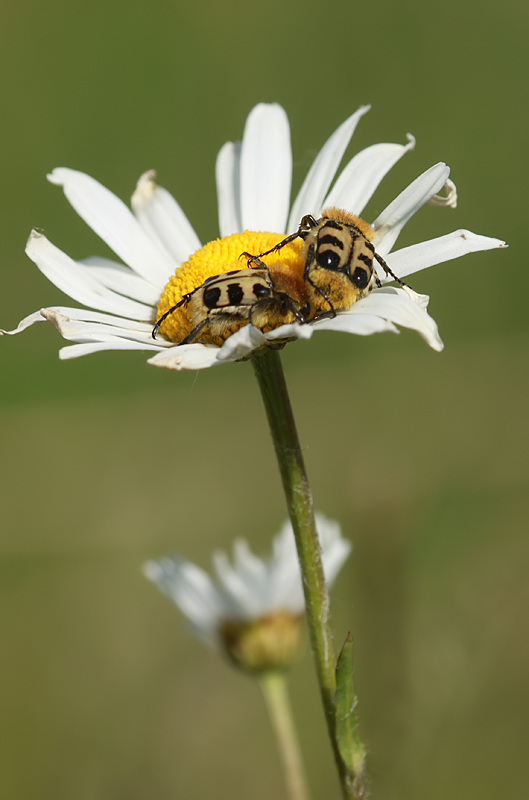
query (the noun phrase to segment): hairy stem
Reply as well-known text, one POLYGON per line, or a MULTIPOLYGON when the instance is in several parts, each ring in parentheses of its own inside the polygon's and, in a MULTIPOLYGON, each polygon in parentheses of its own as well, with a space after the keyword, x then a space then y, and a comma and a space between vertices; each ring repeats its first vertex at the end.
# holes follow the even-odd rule
POLYGON ((339 772, 344 798, 364 797, 351 788, 351 780, 340 754, 336 738, 336 651, 331 627, 329 597, 323 574, 321 549, 316 532, 311 491, 309 486, 293 414, 279 354, 276 350, 269 349, 262 355, 254 356, 253 365, 263 398, 278 462, 290 518, 293 527, 301 570, 310 638, 316 667, 316 671, 328 729, 339 772))

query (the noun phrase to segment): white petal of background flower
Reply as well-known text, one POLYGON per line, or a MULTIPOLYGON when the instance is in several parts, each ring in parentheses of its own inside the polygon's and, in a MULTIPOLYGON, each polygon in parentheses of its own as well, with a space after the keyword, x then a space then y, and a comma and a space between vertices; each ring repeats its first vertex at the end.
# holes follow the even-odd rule
POLYGON ((201 243, 189 220, 174 197, 166 190, 155 183, 156 172, 151 170, 141 175, 131 201, 133 211, 141 226, 147 234, 150 240, 156 242, 159 248, 167 254, 167 258, 173 262, 173 269, 188 259, 191 254, 201 248, 201 243))
POLYGON ((175 264, 147 235, 133 214, 121 200, 94 179, 84 173, 66 168, 57 168, 48 177, 50 182, 62 186, 66 196, 73 207, 84 220, 116 254, 122 261, 147 280, 156 286, 164 286, 174 271, 175 264))
POLYGON ((360 217, 363 210, 384 177, 403 155, 415 147, 415 138, 408 133, 408 144, 404 145, 385 143, 373 145, 361 151, 353 157, 341 173, 323 204, 323 208, 331 207, 342 208, 360 217))
POLYGON ((386 207, 373 223, 375 231, 373 243, 378 253, 383 256, 389 253, 405 224, 428 200, 442 189, 450 173, 450 169, 442 162, 435 165, 422 174, 414 181, 391 203, 386 207))
POLYGON ((322 555, 323 569, 326 582, 330 586, 332 585, 339 572, 352 550, 352 545, 350 541, 342 537, 341 532, 341 528, 338 522, 330 519, 321 514, 316 514, 316 524, 322 548, 322 555))
POLYGON ((302 217, 308 213, 318 217, 322 209, 322 205, 348 144, 361 117, 370 110, 370 106, 362 106, 343 123, 339 127, 326 142, 313 163, 293 204, 288 223, 288 230, 296 230, 302 217))
POLYGON ((218 205, 219 228, 221 237, 225 237, 243 231, 241 208, 240 166, 242 142, 227 142, 221 149, 217 157, 215 170, 217 191, 218 205))
POLYGON ((259 104, 250 113, 247 119, 242 143, 240 179, 241 183, 241 205, 243 229, 258 231, 262 230, 282 233, 285 231, 290 201, 292 169, 292 155, 288 117, 282 107, 277 104, 259 104))
POLYGON ((252 584, 246 581, 244 575, 240 574, 231 564, 226 554, 222 551, 218 551, 213 554, 213 565, 220 591, 223 597, 229 619, 236 620, 258 618, 261 614, 263 598, 252 584))
POLYGON ((223 597, 217 590, 208 574, 197 566, 176 555, 172 555, 156 561, 150 561, 145 564, 143 570, 145 576, 156 584, 160 590, 170 598, 179 608, 192 624, 195 634, 211 645, 218 645, 217 626, 219 621, 228 611, 224 604, 223 597))
MULTIPOLYGON (((304 612, 304 599, 299 565, 291 523, 286 522, 273 540, 272 553, 268 559, 262 559, 253 554, 245 541, 240 539, 234 544, 232 565, 223 551, 214 552, 212 559, 216 578, 215 584, 203 570, 177 555, 173 555, 144 564, 144 574, 157 585, 160 590, 172 600, 193 625, 195 633, 208 642, 220 644, 216 630, 223 621, 251 621, 271 613, 285 611, 298 615, 304 612)), ((331 585, 352 549, 351 543, 342 537, 339 524, 316 513, 316 526, 322 549, 323 568, 327 583, 331 585)))

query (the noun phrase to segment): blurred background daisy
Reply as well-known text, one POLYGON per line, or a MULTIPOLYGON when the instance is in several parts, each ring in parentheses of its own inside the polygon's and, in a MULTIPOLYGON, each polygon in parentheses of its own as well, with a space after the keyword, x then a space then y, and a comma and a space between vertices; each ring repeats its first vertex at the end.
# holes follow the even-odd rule
MULTIPOLYGON (((372 220, 412 179, 439 160, 448 164, 460 198, 457 209, 422 208, 399 237, 400 248, 462 228, 507 240, 509 251, 476 253, 418 274, 411 285, 431 298, 430 308, 446 347, 439 356, 412 333, 364 339, 327 332, 285 350, 284 362, 317 507, 338 520, 355 549, 333 588, 333 619, 339 643, 352 629, 363 736, 368 746, 371 793, 378 800, 526 798, 526 720, 529 714, 527 619, 529 600, 527 361, 529 342, 525 297, 529 275, 523 255, 526 196, 522 165, 529 112, 524 102, 528 8, 510 0, 501 12, 464 0, 437 5, 381 0, 375 11, 352 2, 228 3, 103 2, 81 5, 7 0, 0 32, 3 167, 0 327, 11 329, 33 308, 69 304, 23 253, 29 230, 37 226, 74 258, 111 254, 45 178, 56 165, 86 171, 127 202, 141 173, 150 168, 185 209, 203 243, 218 235, 214 164, 221 145, 240 136, 248 113, 259 102, 278 102, 287 110, 293 135, 293 197, 324 140, 361 104, 371 104, 343 161, 373 142, 405 142, 410 131, 417 146, 391 171, 363 213, 372 220)), ((284 789, 274 744, 253 686, 191 638, 140 574, 141 563, 174 549, 206 569, 212 551, 244 535, 255 552, 263 552, 286 511, 261 401, 249 364, 178 375, 146 366, 144 353, 104 353, 63 364, 57 358, 57 331, 43 324, 18 337, 0 339, 0 411, 2 418, 0 581, 3 641, 0 670, 1 797, 37 800, 169 800, 175 797, 280 798, 284 789)), ((308 652, 292 670, 292 695, 314 800, 340 796, 308 652)))

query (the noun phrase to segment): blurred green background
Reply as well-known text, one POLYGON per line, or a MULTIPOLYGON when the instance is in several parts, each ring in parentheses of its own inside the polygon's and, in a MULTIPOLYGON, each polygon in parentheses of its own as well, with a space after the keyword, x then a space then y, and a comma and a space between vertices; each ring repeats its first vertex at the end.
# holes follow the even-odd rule
MULTIPOLYGON (((353 630, 362 730, 367 746, 373 800, 527 798, 529 552, 527 314, 528 271, 522 245, 526 230, 527 48, 529 5, 513 0, 498 6, 463 0, 440 3, 270 2, 91 2, 4 2, 0 35, 3 184, 0 325, 10 329, 31 310, 67 301, 23 254, 30 227, 37 226, 72 257, 109 253, 44 176, 56 165, 85 170, 127 200, 143 170, 157 168, 160 183, 175 194, 204 242, 217 236, 214 161, 223 142, 240 138, 247 113, 259 101, 279 101, 290 115, 294 152, 294 192, 326 137, 361 103, 373 103, 346 155, 377 141, 404 142, 408 130, 417 137, 417 148, 399 163, 377 192, 364 215, 371 220, 410 181, 439 159, 450 163, 461 201, 455 211, 426 207, 405 227, 399 247, 463 227, 508 240, 511 249, 472 255, 414 276, 413 287, 432 296, 431 309, 447 347, 439 356, 410 332, 364 339, 327 333, 286 348, 284 361, 317 508, 338 519, 356 547, 332 594, 337 639, 353 630)), ((40 325, 13 339, 0 340, 2 460, 0 719, 0 796, 10 800, 133 800, 207 797, 260 800, 285 797, 274 742, 256 686, 190 638, 178 614, 139 573, 143 560, 175 550, 207 567, 211 551, 245 535, 258 553, 264 553, 286 513, 260 398, 248 363, 194 374, 175 374, 147 366, 142 353, 107 353, 61 364, 56 356, 62 340, 52 326, 40 325)), ((314 800, 339 797, 308 651, 292 673, 291 687, 314 800)))

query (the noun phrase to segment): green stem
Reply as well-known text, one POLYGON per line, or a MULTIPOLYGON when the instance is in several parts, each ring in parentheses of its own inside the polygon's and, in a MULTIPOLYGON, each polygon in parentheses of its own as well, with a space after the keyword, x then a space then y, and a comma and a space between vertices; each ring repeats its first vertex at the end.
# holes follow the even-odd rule
POLYGON ((290 519, 293 527, 301 570, 309 631, 316 666, 316 670, 327 726, 340 776, 344 798, 363 797, 351 788, 351 781, 340 754, 336 738, 336 651, 331 627, 329 598, 323 574, 321 550, 315 526, 312 497, 306 473, 293 414, 279 354, 276 350, 269 349, 262 355, 254 356, 253 364, 262 395, 276 452, 290 519))
POLYGON ((309 800, 309 793, 302 764, 301 754, 295 728, 288 695, 286 679, 282 672, 268 672, 261 675, 260 682, 276 738, 283 767, 289 800, 309 800))

